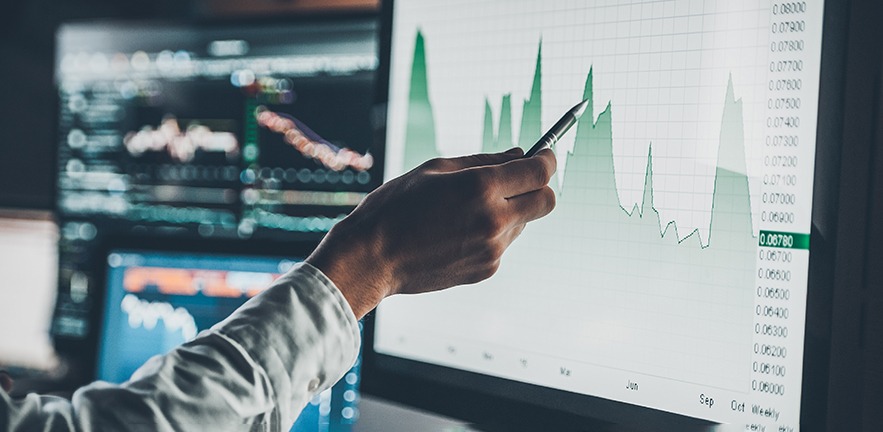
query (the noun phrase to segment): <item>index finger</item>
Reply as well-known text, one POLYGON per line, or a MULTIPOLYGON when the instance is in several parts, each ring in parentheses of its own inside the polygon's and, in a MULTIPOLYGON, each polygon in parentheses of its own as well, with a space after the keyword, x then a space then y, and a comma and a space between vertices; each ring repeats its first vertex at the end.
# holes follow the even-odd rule
POLYGON ((451 158, 440 158, 434 160, 438 168, 438 171, 448 172, 476 167, 501 164, 520 157, 524 154, 522 149, 518 147, 514 147, 501 153, 486 153, 463 156, 451 158))
POLYGON ((541 189, 547 185, 557 169, 557 160, 554 152, 550 149, 546 149, 530 157, 513 160, 493 167, 496 171, 495 180, 502 195, 509 198, 541 189))

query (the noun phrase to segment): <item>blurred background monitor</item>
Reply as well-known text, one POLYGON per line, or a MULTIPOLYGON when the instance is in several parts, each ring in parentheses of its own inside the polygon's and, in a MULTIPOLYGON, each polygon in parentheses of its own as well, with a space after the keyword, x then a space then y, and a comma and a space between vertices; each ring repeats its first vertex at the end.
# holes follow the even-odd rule
POLYGON ((49 370, 57 364, 50 337, 49 328, 56 295, 56 282, 58 251, 58 229, 50 214, 43 212, 29 212, 0 210, 0 288, 0 366, 39 370, 49 370))
POLYGON ((264 251, 282 247, 288 242, 302 242, 308 249, 382 181, 383 148, 373 145, 372 110, 376 56, 376 24, 373 17, 357 16, 300 17, 280 23, 175 24, 107 22, 62 25, 57 32, 55 83, 58 93, 57 147, 58 167, 57 215, 61 226, 58 305, 52 327, 60 351, 87 370, 92 359, 80 355, 82 342, 96 343, 97 303, 107 244, 120 236, 169 239, 182 246, 224 242, 232 245, 261 244, 264 251))
MULTIPOLYGON (((293 258, 281 258, 126 250, 113 250, 106 257, 107 268, 106 291, 103 309, 103 324, 100 331, 97 370, 97 379, 118 383, 128 380, 132 373, 152 356, 163 354, 192 339, 200 332, 219 322, 250 298, 265 290, 275 279, 291 269, 295 262, 293 258)), ((358 418, 360 367, 358 361, 335 386, 315 397, 301 414, 291 432, 348 432, 358 418)))
POLYGON ((53 208, 56 165, 54 159, 55 129, 52 125, 56 109, 53 82, 57 28, 63 23, 104 21, 127 22, 150 20, 161 20, 165 22, 201 22, 208 21, 266 23, 270 21, 287 24, 318 17, 335 19, 345 16, 371 16, 378 7, 379 0, 303 0, 292 1, 258 0, 246 2, 206 0, 135 0, 124 2, 109 0, 30 0, 5 2, 0 13, 0 57, 8 67, 0 68, 0 90, 4 102, 0 108, 0 143, 6 148, 15 148, 15 157, 0 159, 0 185, 15 185, 15 187, 0 187, 0 206, 47 210, 53 208))

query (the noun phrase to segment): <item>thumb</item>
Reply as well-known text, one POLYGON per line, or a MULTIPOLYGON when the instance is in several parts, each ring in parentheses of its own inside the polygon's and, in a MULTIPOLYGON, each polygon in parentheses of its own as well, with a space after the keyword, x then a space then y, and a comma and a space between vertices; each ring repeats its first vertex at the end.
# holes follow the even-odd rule
POLYGON ((521 157, 524 153, 520 147, 514 147, 506 151, 498 153, 486 153, 476 154, 452 158, 442 159, 443 163, 439 165, 439 170, 447 172, 456 171, 473 167, 502 164, 521 157))

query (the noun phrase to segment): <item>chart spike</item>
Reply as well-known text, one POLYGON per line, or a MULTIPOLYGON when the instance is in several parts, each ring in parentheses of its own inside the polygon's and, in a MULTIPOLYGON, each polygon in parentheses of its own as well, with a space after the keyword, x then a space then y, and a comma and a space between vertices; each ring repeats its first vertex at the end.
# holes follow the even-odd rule
POLYGON ((404 166, 406 170, 413 168, 427 160, 440 156, 436 146, 435 122, 429 95, 429 81, 426 58, 426 51, 423 33, 418 31, 415 43, 410 86, 408 116, 406 135, 406 144, 404 156, 404 166))

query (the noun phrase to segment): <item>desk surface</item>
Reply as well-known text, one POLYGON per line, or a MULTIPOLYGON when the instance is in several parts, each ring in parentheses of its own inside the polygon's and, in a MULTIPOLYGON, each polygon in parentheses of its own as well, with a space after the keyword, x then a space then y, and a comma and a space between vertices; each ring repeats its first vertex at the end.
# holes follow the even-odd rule
POLYGON ((414 431, 435 432, 479 432, 463 422, 392 403, 387 401, 364 395, 360 403, 360 418, 354 429, 354 432, 410 432, 414 431))

